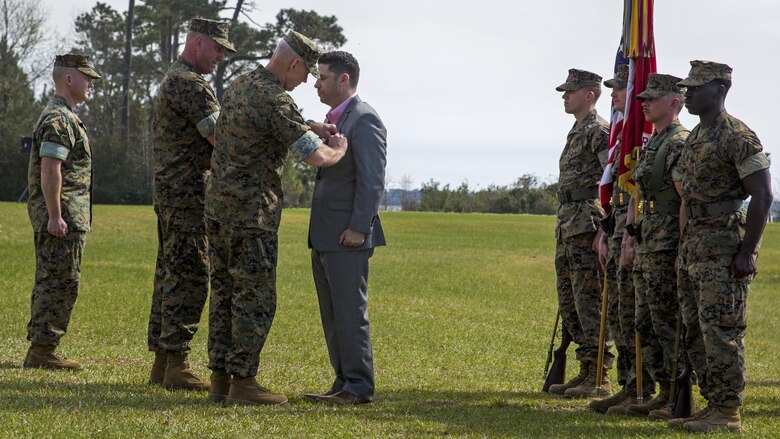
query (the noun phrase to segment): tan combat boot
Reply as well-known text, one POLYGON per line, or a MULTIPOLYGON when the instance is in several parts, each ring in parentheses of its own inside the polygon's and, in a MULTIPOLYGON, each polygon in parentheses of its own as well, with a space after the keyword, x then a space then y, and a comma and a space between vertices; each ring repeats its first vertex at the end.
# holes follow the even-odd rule
POLYGON ((673 411, 674 407, 671 403, 659 409, 651 410, 648 415, 648 419, 653 420, 670 421, 673 411))
POLYGON ((678 418, 670 419, 668 423, 669 427, 674 428, 682 428, 685 423, 700 419, 708 414, 712 410, 714 406, 709 403, 706 407, 699 411, 694 413, 691 417, 685 418, 678 418))
POLYGON ((652 411, 662 409, 669 403, 670 393, 670 382, 660 382, 660 391, 655 397, 646 403, 640 405, 636 404, 630 405, 626 407, 628 414, 639 416, 647 416, 652 411))
POLYGON ((602 379, 602 384, 600 388, 597 388, 596 379, 597 365, 592 365, 585 380, 577 386, 569 389, 564 392, 564 396, 568 398, 604 397, 611 395, 611 386, 607 374, 607 369, 603 368, 602 379))
POLYGON ((28 351, 23 364, 23 368, 41 368, 61 370, 82 370, 82 365, 78 362, 67 358, 55 352, 56 346, 51 346, 31 345, 28 351))
POLYGON ((589 363, 581 362, 579 374, 566 383, 560 384, 554 384, 549 387, 548 391, 550 395, 563 396, 566 390, 576 387, 584 381, 588 374, 589 368, 589 363))
POLYGON ((707 433, 713 431, 719 431, 740 432, 741 420, 738 407, 713 407, 707 414, 695 420, 684 423, 683 427, 686 431, 707 433))
POLYGON ((167 366, 167 353, 163 351, 155 351, 155 357, 150 374, 149 384, 156 385, 163 385, 166 370, 167 366))
POLYGON ((193 390, 209 390, 210 383, 203 380, 194 374, 187 360, 188 354, 179 355, 167 354, 168 363, 163 382, 163 386, 170 389, 193 390))
POLYGON ((635 389, 634 390, 631 397, 626 399, 620 403, 612 406, 607 409, 606 414, 609 415, 620 415, 624 416, 631 415, 631 413, 627 412, 627 406, 638 404, 638 398, 637 400, 635 389))
POLYGON ((609 408, 617 405, 628 399, 635 400, 636 396, 635 390, 624 387, 619 392, 609 397, 603 398, 595 399, 588 404, 588 408, 599 413, 605 414, 609 408))
POLYGON ((228 396, 226 400, 226 404, 251 405, 287 405, 287 397, 282 393, 274 393, 258 384, 253 376, 243 378, 234 377, 231 384, 228 396))
POLYGON ((215 403, 223 403, 227 400, 231 387, 231 378, 229 373, 223 369, 214 369, 212 371, 210 380, 211 384, 209 391, 208 398, 209 401, 215 403))

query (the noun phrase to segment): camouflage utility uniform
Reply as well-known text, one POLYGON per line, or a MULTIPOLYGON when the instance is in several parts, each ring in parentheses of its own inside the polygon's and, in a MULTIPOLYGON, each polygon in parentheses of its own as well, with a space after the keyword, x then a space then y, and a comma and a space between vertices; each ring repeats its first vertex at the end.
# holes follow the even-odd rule
MULTIPOLYGON (((555 261, 559 307, 564 324, 577 344, 577 359, 583 363, 595 366, 597 362, 600 319, 600 300, 601 296, 598 255, 591 249, 603 212, 598 199, 598 184, 607 161, 608 145, 608 124, 594 110, 580 122, 574 124, 567 136, 567 141, 560 158, 559 166, 558 197, 560 202, 555 229, 556 241, 555 261)), ((591 74, 599 87, 601 78, 586 71, 588 79, 577 82, 580 71, 572 69, 566 83, 558 91, 568 90, 567 83, 578 88, 589 80, 591 74)), ((610 366, 615 357, 609 352, 605 352, 605 364, 610 366)))
POLYGON ((28 214, 33 227, 36 259, 35 283, 31 300, 31 317, 27 326, 28 330, 27 338, 33 345, 46 346, 58 346, 61 337, 65 334, 78 293, 80 278, 80 266, 87 233, 91 230, 92 208, 92 162, 90 145, 84 125, 62 96, 55 96, 44 109, 36 125, 29 164, 28 181, 29 194, 28 205, 28 214), (50 157, 61 161, 62 187, 60 201, 62 217, 68 227, 68 234, 62 239, 48 233, 48 213, 41 183, 41 157, 50 157))
POLYGON ((748 288, 753 275, 738 280, 730 276, 731 262, 739 248, 745 233, 746 212, 742 207, 743 200, 748 196, 740 180, 769 166, 768 160, 755 133, 740 120, 723 111, 710 127, 694 127, 687 140, 681 156, 680 173, 675 174, 675 179, 682 182, 682 196, 686 203, 687 221, 680 255, 683 260, 677 277, 683 319, 687 329, 686 342, 688 353, 698 377, 701 393, 712 405, 723 407, 736 407, 741 405, 745 382, 744 342, 748 288))
POLYGON ((212 161, 212 176, 206 189, 206 212, 211 264, 211 292, 209 318, 209 368, 225 370, 236 377, 256 376, 259 364, 259 356, 273 321, 276 307, 276 290, 277 234, 282 212, 282 190, 281 177, 288 150, 299 160, 304 160, 318 148, 321 142, 304 121, 296 105, 272 73, 262 66, 237 78, 226 92, 216 131, 216 144, 212 161))
MULTIPOLYGON (((608 221, 602 223, 607 239, 607 254, 606 271, 608 302, 607 319, 608 328, 617 350, 616 366, 619 384, 624 387, 632 382, 631 373, 634 346, 633 329, 622 330, 620 317, 621 304, 624 308, 623 297, 630 289, 630 279, 629 270, 620 265, 621 242, 626 221, 627 207, 631 196, 622 190, 614 183, 613 193, 609 201, 611 209, 608 221), (630 332, 631 337, 623 336, 630 332)), ((627 87, 628 71, 628 64, 621 64, 617 69, 614 78, 604 81, 606 87, 616 89, 623 89, 627 87)), ((613 182, 617 182, 618 177, 617 173, 618 169, 617 162, 614 162, 610 169, 613 182)), ((618 131, 615 151, 619 151, 621 135, 618 131)), ((633 313, 633 294, 631 294, 631 309, 633 313)))
POLYGON ((660 132, 655 133, 638 162, 634 174, 639 193, 639 227, 641 235, 637 240, 633 277, 637 295, 636 323, 642 345, 643 361, 651 370, 653 378, 664 386, 672 381, 671 371, 674 360, 673 354, 679 307, 677 296, 676 274, 674 265, 678 252, 680 233, 680 200, 672 179, 672 171, 679 166, 678 160, 689 132, 676 121, 660 132))
POLYGON ((213 135, 220 107, 210 84, 181 56, 170 68, 162 81, 155 100, 154 137, 154 207, 157 217, 158 250, 151 310, 148 327, 148 347, 151 352, 159 350, 175 354, 189 353, 189 343, 197 330, 208 292, 209 275, 207 239, 205 233, 204 202, 205 185, 210 173, 210 160, 213 147, 206 137, 213 135))

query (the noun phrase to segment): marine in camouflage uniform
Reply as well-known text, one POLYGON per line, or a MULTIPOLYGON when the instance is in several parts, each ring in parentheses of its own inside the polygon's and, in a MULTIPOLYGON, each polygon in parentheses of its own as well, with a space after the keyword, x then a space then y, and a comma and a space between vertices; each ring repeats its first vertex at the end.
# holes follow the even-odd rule
MULTIPOLYGON (((610 333, 618 352, 616 364, 619 383, 622 387, 621 391, 609 397, 593 400, 587 407, 601 413, 613 413, 612 406, 623 407, 635 401, 636 393, 634 312, 634 290, 631 281, 630 269, 621 264, 621 247, 628 206, 631 196, 614 184, 613 193, 610 199, 610 213, 606 220, 602 222, 603 233, 602 240, 607 245, 606 266, 607 289, 608 299, 607 321, 610 333)), ((603 82, 605 86, 612 89, 613 108, 620 112, 624 111, 626 90, 628 79, 628 64, 621 64, 613 78, 603 82)), ((643 380, 644 394, 651 394, 654 390, 654 382, 647 378, 643 380)), ((618 168, 616 160, 609 169, 614 183, 618 180, 618 168)), ((619 144, 620 133, 615 147, 616 155, 619 151, 619 144)), ((646 371, 644 377, 650 376, 646 371)))
MULTIPOLYGON (((565 326, 578 346, 576 350, 577 358, 581 363, 580 374, 565 384, 550 386, 550 393, 573 397, 592 396, 595 392, 595 379, 597 366, 600 317, 600 300, 601 294, 598 255, 592 250, 603 212, 598 199, 598 184, 607 161, 608 145, 608 124, 595 112, 595 102, 600 92, 601 76, 583 70, 571 69, 566 82, 555 89, 564 92, 565 110, 575 115, 577 121, 568 134, 567 141, 560 158, 559 192, 558 197, 560 202, 555 230, 556 238, 556 248, 555 259, 559 308, 565 326), (594 94, 583 101, 585 92, 594 94)), ((615 357, 609 352, 605 352, 605 365, 611 367, 615 357)))
POLYGON ((656 131, 644 150, 636 166, 633 176, 636 182, 640 201, 638 207, 639 216, 630 229, 636 235, 629 241, 636 242, 633 278, 637 296, 636 317, 636 326, 642 346, 643 362, 650 370, 660 390, 656 397, 644 404, 627 406, 628 414, 647 415, 650 411, 661 409, 669 403, 673 364, 678 359, 673 356, 679 310, 675 266, 680 236, 680 198, 672 178, 672 172, 679 172, 679 158, 689 133, 678 121, 677 115, 682 107, 682 91, 677 85, 681 78, 663 74, 650 74, 647 90, 636 97, 647 107, 646 117, 654 124, 656 131), (660 115, 652 112, 657 106, 663 110, 660 115))
POLYGON ((209 280, 208 247, 205 231, 204 200, 205 185, 210 173, 210 163, 214 130, 220 108, 213 90, 203 76, 224 58, 224 51, 236 52, 228 38, 229 23, 197 18, 191 20, 185 50, 168 70, 161 83, 155 99, 155 115, 153 124, 154 180, 154 207, 157 219, 158 249, 151 309, 148 326, 148 349, 156 353, 149 382, 173 388, 208 389, 208 384, 193 374, 187 363, 191 340, 197 330, 208 292, 209 280))
MULTIPOLYGON (((611 337, 614 341, 618 354, 616 361, 616 366, 619 384, 625 387, 628 382, 631 364, 633 340, 628 344, 620 325, 619 317, 622 291, 629 285, 629 274, 627 269, 619 264, 620 256, 620 241, 622 237, 622 230, 625 225, 626 211, 630 196, 614 184, 610 205, 609 220, 601 225, 606 225, 604 232, 608 248, 606 270, 608 301, 607 321, 611 337)), ((604 81, 606 87, 613 89, 613 97, 627 88, 628 64, 620 64, 614 78, 604 81)), ((613 181, 617 181, 617 166, 611 166, 613 181)), ((616 145, 616 151, 619 150, 619 139, 616 145)), ((618 111, 625 111, 622 107, 618 111)))
POLYGON ((684 233, 678 282, 683 319, 688 331, 686 339, 689 353, 708 407, 689 418, 669 421, 671 426, 683 426, 690 431, 740 430, 741 422, 738 407, 742 404, 745 381, 744 339, 746 328, 746 312, 749 284, 754 276, 758 245, 772 200, 768 160, 755 133, 741 121, 725 112, 724 101, 731 84, 731 68, 724 64, 705 61, 692 61, 689 76, 678 84, 686 87, 686 106, 690 113, 700 116, 701 122, 691 132, 682 151, 680 172, 673 177, 681 183, 687 218, 684 233), (743 202, 749 195, 751 199, 747 212, 742 208, 743 202))
MULTIPOLYGON (((209 315, 209 366, 212 370, 212 384, 219 380, 222 385, 212 385, 210 400, 244 404, 284 404, 287 400, 283 394, 271 392, 259 386, 255 380, 259 365, 259 355, 267 338, 276 310, 276 267, 278 251, 277 231, 281 220, 283 192, 281 178, 287 153, 291 151, 296 159, 311 164, 314 157, 336 149, 322 145, 320 138, 307 125, 288 91, 296 87, 310 73, 316 77, 318 50, 316 45, 303 35, 291 31, 279 45, 266 68, 262 66, 237 78, 226 91, 216 131, 216 143, 212 160, 212 177, 207 184, 205 204, 211 267, 211 291, 209 315)), ((319 165, 328 166, 336 163, 346 151, 346 141, 342 136, 340 154, 319 165)))
POLYGON ((91 230, 92 210, 92 154, 85 126, 73 110, 73 106, 88 99, 93 79, 100 78, 85 55, 68 54, 56 56, 54 66, 55 95, 42 112, 35 127, 28 172, 28 213, 33 228, 36 260, 35 282, 31 299, 31 316, 27 326, 27 339, 32 343, 24 361, 24 367, 40 367, 56 369, 81 369, 81 365, 54 352, 66 332, 78 293, 80 278, 80 266, 86 240, 86 233, 91 230), (57 170, 61 179, 55 177, 57 170))

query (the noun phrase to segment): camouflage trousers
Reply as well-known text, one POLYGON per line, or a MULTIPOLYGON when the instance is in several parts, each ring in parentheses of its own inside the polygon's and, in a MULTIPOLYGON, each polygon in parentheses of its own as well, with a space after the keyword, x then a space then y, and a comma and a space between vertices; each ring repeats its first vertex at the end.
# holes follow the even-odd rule
POLYGON ((714 255, 681 265, 678 275, 678 290, 683 320, 687 330, 686 339, 687 354, 697 375, 702 396, 710 402, 718 406, 733 407, 742 405, 745 385, 745 375, 744 338, 746 331, 746 311, 749 286, 752 276, 744 279, 735 279, 730 277, 730 266, 733 255, 714 255))
POLYGON ((209 275, 208 245, 205 233, 205 223, 203 210, 156 206, 155 211, 157 215, 158 248, 151 308, 148 325, 148 350, 153 351, 159 350, 176 354, 189 353, 190 343, 199 326, 202 312, 208 295, 209 275))
POLYGON ((34 235, 34 243, 36 259, 35 281, 31 297, 31 316, 27 326, 27 338, 33 345, 57 346, 61 338, 66 332, 78 294, 80 279, 80 266, 86 239, 85 232, 71 232, 64 238, 57 238, 46 232, 41 232, 34 235))
MULTIPOLYGON (((596 364, 598 360, 601 294, 598 257, 592 249, 592 242, 595 236, 595 232, 579 234, 568 238, 558 238, 556 242, 555 264, 557 280, 557 288, 559 308, 564 324, 572 336, 575 343, 579 345, 576 351, 578 361, 596 364)), ((606 346, 604 360, 605 366, 611 368, 614 362, 614 356, 606 346)))
MULTIPOLYGON (((672 364, 680 358, 674 359, 674 348, 679 310, 676 275, 674 264, 677 254, 676 250, 636 254, 633 275, 634 284, 637 294, 636 325, 642 347, 643 362, 651 370, 653 378, 659 382, 672 382, 672 364)), ((682 370, 683 365, 678 363, 678 371, 682 370)))
MULTIPOLYGON (((619 384, 632 389, 636 389, 636 371, 635 304, 634 290, 629 269, 620 265, 622 234, 620 238, 613 237, 608 240, 608 248, 607 271, 608 313, 607 320, 618 350, 617 364, 619 384), (621 380, 621 368, 625 369, 623 373, 624 378, 621 380)), ((644 393, 654 393, 655 383, 652 379, 649 368, 643 364, 643 385, 644 393)))
POLYGON ((211 270, 211 293, 209 305, 209 369, 225 369, 228 373, 241 377, 256 376, 259 364, 259 356, 269 333, 276 309, 276 267, 278 252, 278 240, 275 232, 252 229, 237 228, 207 219, 207 230, 210 246, 211 270))

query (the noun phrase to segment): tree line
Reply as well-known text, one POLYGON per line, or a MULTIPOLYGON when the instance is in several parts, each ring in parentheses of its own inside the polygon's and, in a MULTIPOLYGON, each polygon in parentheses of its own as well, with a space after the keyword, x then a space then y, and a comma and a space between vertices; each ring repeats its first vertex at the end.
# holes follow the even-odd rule
POLYGON ((510 185, 491 185, 484 189, 471 189, 466 181, 455 187, 448 184, 442 185, 434 180, 423 183, 419 189, 412 190, 410 180, 405 176, 401 181, 401 188, 393 191, 391 196, 383 202, 385 206, 398 205, 404 210, 412 210, 442 212, 475 213, 555 214, 559 203, 556 198, 557 184, 544 182, 534 175, 527 174, 518 178, 510 185))
MULTIPOLYGON (((0 200, 17 200, 26 186, 29 152, 21 149, 21 137, 32 135, 39 114, 54 94, 50 74, 55 53, 90 53, 95 68, 103 77, 96 82, 91 100, 76 109, 86 127, 93 149, 94 183, 94 202, 113 204, 151 204, 153 174, 152 141, 153 98, 162 77, 181 51, 190 19, 194 17, 218 19, 225 14, 231 15, 230 38, 239 52, 226 55, 226 59, 209 79, 219 99, 233 79, 270 57, 278 40, 293 29, 314 38, 326 50, 339 49, 347 40, 335 16, 323 16, 314 11, 282 9, 271 23, 257 24, 248 15, 256 8, 252 2, 219 0, 147 0, 138 5, 129 0, 127 11, 121 12, 99 1, 88 11, 78 15, 74 24, 77 37, 72 48, 50 39, 46 22, 48 17, 43 5, 35 0, 0 0, 0 170, 0 200)), ((315 173, 289 159, 283 181, 286 206, 304 206, 310 203, 315 173)))
MULTIPOLYGON (((21 137, 31 136, 40 112, 54 94, 50 76, 54 55, 67 52, 88 53, 102 78, 96 82, 91 100, 76 109, 84 122, 93 148, 94 180, 94 202, 110 204, 150 204, 152 200, 153 163, 152 140, 153 100, 160 81, 183 47, 188 23, 192 17, 218 18, 229 15, 231 40, 239 52, 228 55, 212 75, 208 76, 219 99, 232 80, 270 57, 278 39, 293 29, 315 38, 325 50, 339 49, 347 40, 335 16, 323 16, 314 11, 283 9, 269 23, 257 24, 249 16, 256 6, 251 2, 219 0, 146 0, 136 5, 134 0, 128 0, 128 11, 118 11, 105 3, 98 2, 89 10, 77 16, 73 25, 77 34, 72 46, 53 39, 46 24, 48 17, 43 5, 35 0, 0 0, 0 170, 0 200, 17 201, 26 187, 29 151, 21 148, 21 137)), ((454 212, 528 213, 555 213, 555 187, 527 174, 508 186, 491 186, 486 189, 471 190, 466 182, 454 188, 431 180, 412 192, 408 177, 401 181, 401 189, 393 192, 400 198, 392 202, 407 210, 454 212)), ((315 178, 315 169, 300 165, 288 158, 283 183, 286 207, 306 207, 310 205, 315 178)))

